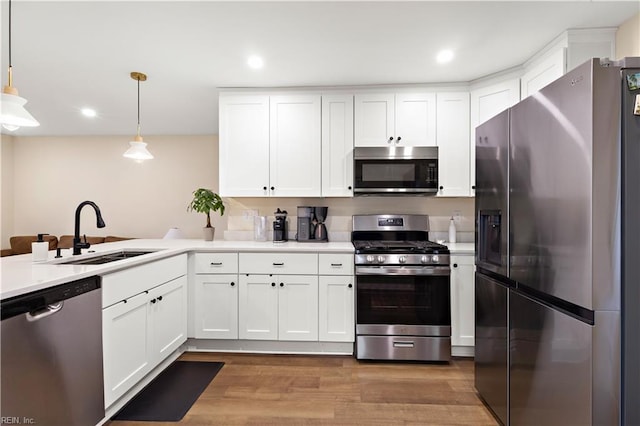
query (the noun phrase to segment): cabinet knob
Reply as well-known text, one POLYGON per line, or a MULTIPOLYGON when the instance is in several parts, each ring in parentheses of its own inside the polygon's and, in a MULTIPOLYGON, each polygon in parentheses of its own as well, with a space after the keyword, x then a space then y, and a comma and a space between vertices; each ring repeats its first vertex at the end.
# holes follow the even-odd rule
POLYGON ((456 264, 455 262, 453 265, 454 268, 457 268, 458 266, 457 262, 456 264))
POLYGON ((274 186, 272 186, 269 188, 273 191, 275 189, 274 186))
POLYGON ((348 284, 348 288, 352 288, 354 286, 351 284, 352 283, 348 284))
POLYGON ((160 301, 162 301, 163 297, 164 296, 158 296, 157 300, 160 301))
POLYGON ((398 136, 396 143, 399 143, 401 139, 401 138, 402 137, 398 136))
POLYGON ((476 189, 475 186, 476 185, 472 185, 471 189, 472 188, 474 191, 476 189))
POLYGON ((390 137, 389 138, 388 143, 391 143, 394 139, 394 137, 392 136, 390 137))
POLYGON ((277 285, 275 284, 277 283, 273 282, 271 283, 272 287, 275 287, 277 285))
POLYGON ((352 190, 352 186, 348 186, 348 190, 352 190))
POLYGON ((443 186, 439 186, 439 189, 442 190, 445 188, 443 186))
POLYGON ((264 186, 263 189, 264 190, 266 191, 267 190, 267 186, 264 186))
POLYGON ((154 299, 156 298, 152 299, 149 301, 153 304, 157 303, 156 302, 156 299, 154 299))
POLYGON ((280 285, 280 287, 284 287, 284 283, 281 282, 280 285))
POLYGON ((235 282, 231 282, 230 284, 232 287, 235 286, 235 282))

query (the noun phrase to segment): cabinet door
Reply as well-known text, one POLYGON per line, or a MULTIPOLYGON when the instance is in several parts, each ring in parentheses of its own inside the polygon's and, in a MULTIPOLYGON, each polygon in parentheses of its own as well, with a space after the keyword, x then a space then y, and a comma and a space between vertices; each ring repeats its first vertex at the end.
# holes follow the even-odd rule
POLYGON ((388 146, 395 141, 395 98, 394 94, 364 94, 355 96, 355 146, 388 146))
POLYGON ((276 284, 277 277, 266 275, 241 275, 239 278, 239 339, 245 339, 268 340, 276 340, 278 336, 278 288, 276 284))
MULTIPOLYGON (((271 96, 270 104, 270 196, 321 196, 321 99, 319 95, 291 95, 289 96, 271 96)), ((243 162, 242 169, 252 174, 251 168, 243 162)))
POLYGON ((521 78, 521 98, 523 99, 538 91, 545 86, 565 74, 566 70, 566 57, 567 55, 565 47, 558 47, 556 50, 540 61, 529 67, 521 78))
POLYGON ((516 78, 490 85, 476 90, 472 90, 470 94, 471 99, 470 112, 471 131, 470 144, 470 181, 471 195, 475 195, 475 149, 476 143, 475 128, 489 119, 506 109, 516 104, 520 98, 520 80, 516 78))
POLYGON ((269 96, 242 96, 220 96, 219 106, 219 191, 222 196, 264 196, 269 194, 269 96))
POLYGON ((150 350, 154 366, 168 356, 186 341, 187 331, 187 276, 182 276, 150 290, 148 296, 149 300, 150 330, 151 337, 150 350))
POLYGON ((318 277, 305 275, 279 275, 277 283, 279 292, 278 299, 278 339, 296 341, 318 341, 318 277))
POLYGON ((470 171, 469 138, 469 95, 467 91, 458 93, 437 93, 437 136, 439 163, 439 196, 470 196, 470 180, 469 175, 470 171))
POLYGON ((435 93, 420 93, 416 94, 396 94, 395 99, 395 144, 399 146, 436 146, 436 97, 435 93))
POLYGON ((209 275, 196 275, 195 280, 195 287, 194 291, 195 301, 195 315, 196 321, 195 338, 228 339, 238 339, 238 274, 211 274, 209 275))
POLYGON ((353 342, 354 340, 354 280, 354 276, 319 276, 319 341, 344 342, 353 342))
POLYGON ((475 332, 475 290, 474 255, 452 255, 450 259, 451 265, 451 311, 452 333, 451 339, 453 346, 474 346, 475 332))
POLYGON ((147 307, 147 293, 142 293, 111 306, 103 310, 103 322, 102 327, 105 407, 109 407, 114 402, 150 371, 150 355, 148 351, 148 337, 149 319, 147 307))
POLYGON ((322 97, 322 196, 348 197, 353 195, 352 187, 353 183, 353 149, 354 145, 353 128, 353 95, 331 95, 322 97))

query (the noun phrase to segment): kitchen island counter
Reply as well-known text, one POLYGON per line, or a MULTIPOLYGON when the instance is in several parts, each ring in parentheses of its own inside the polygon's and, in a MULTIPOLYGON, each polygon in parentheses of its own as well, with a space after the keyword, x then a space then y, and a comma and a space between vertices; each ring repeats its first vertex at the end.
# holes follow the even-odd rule
POLYGON ((101 275, 183 253, 195 251, 200 252, 265 252, 354 253, 352 242, 304 243, 292 241, 283 243, 247 241, 206 241, 195 239, 168 240, 162 239, 134 239, 117 242, 107 243, 92 246, 80 256, 74 256, 78 259, 97 254, 125 250, 149 250, 153 253, 97 265, 56 264, 72 259, 71 249, 62 250, 63 259, 55 259, 55 251, 49 251, 47 262, 33 263, 31 254, 3 257, 0 261, 1 276, 0 291, 0 299, 6 299, 90 276, 101 275))

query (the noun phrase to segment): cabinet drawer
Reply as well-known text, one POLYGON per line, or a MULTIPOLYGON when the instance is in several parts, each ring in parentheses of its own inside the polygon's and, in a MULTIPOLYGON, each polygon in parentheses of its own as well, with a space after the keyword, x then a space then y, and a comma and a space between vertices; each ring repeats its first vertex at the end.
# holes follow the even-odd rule
POLYGON ((337 254, 321 253, 319 256, 319 275, 353 275, 354 271, 354 256, 351 254, 337 254))
POLYGON ((239 273, 264 274, 318 274, 318 255, 314 253, 239 253, 239 273))
POLYGON ((238 253, 195 253, 195 274, 210 274, 212 273, 231 274, 238 272, 238 253))
POLYGON ((172 280, 187 273, 187 254, 182 254, 176 256, 136 266, 102 276, 102 308, 106 307, 137 294, 172 280))
POLYGON ((475 256, 472 254, 461 254, 453 255, 454 254, 450 255, 450 264, 452 265, 456 264, 463 265, 474 265, 475 263, 475 256))

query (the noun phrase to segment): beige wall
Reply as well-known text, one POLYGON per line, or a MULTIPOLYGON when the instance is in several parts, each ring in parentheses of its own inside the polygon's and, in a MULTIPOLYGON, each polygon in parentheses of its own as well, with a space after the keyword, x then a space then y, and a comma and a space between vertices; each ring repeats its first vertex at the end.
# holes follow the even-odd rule
POLYGON ((640 56, 640 12, 633 17, 624 22, 618 29, 616 36, 616 58, 619 59, 630 56, 640 56))
POLYGON ((0 236, 2 248, 9 248, 9 238, 13 229, 14 223, 14 212, 13 207, 14 189, 14 171, 13 162, 14 154, 13 150, 14 144, 14 138, 7 135, 2 135, 0 149, 0 169, 1 181, 0 196, 1 200, 0 223, 0 236))
MULTIPOLYGON (((90 235, 113 235, 156 238, 161 238, 170 227, 176 226, 182 229, 188 237, 199 238, 202 234, 201 228, 206 224, 204 215, 186 211, 193 190, 199 187, 218 188, 217 136, 153 136, 145 137, 149 150, 157 157, 152 161, 137 163, 121 156, 128 146, 128 136, 106 137, 13 137, 13 197, 10 201, 11 188, 5 193, 4 188, 11 178, 6 179, 3 166, 3 183, 2 217, 13 215, 13 223, 3 220, 3 235, 46 233, 56 235, 73 234, 75 209, 84 200, 95 201, 100 208, 107 226, 103 229, 97 229, 95 215, 90 207, 82 209, 81 232, 90 235)), ((226 229, 226 217, 220 218, 217 214, 212 218, 214 226, 226 229)), ((3 140, 3 165, 9 160, 9 148, 5 157, 5 144, 3 140)), ((3 237, 3 249, 8 240, 3 237)))

